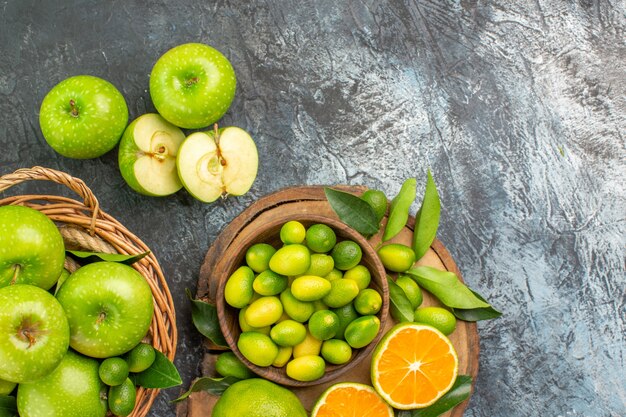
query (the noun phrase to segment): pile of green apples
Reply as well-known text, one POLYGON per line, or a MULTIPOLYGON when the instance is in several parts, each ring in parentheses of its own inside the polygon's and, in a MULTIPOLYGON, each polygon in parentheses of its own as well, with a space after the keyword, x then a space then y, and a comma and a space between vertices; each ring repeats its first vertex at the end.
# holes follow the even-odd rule
POLYGON ((63 156, 79 159, 96 158, 110 151, 119 143, 119 166, 121 174, 130 187, 141 194, 152 196, 165 196, 177 192, 184 186, 191 195, 203 202, 211 202, 228 195, 242 196, 250 189, 256 177, 258 168, 258 155, 255 143, 246 131, 237 127, 217 128, 216 122, 226 113, 235 96, 236 80, 234 69, 226 57, 210 46, 197 43, 188 43, 173 48, 160 57, 151 71, 149 86, 152 101, 159 114, 149 113, 140 116, 128 125, 128 108, 122 95, 115 86, 103 79, 87 75, 74 76, 59 83, 45 97, 40 108, 40 126, 45 139, 52 148, 63 156), (187 138, 181 129, 202 129, 210 126, 210 130, 191 133, 187 138))
POLYGON ((66 254, 62 236, 53 222, 45 215, 34 209, 22 206, 2 206, 0 210, 0 395, 8 395, 16 391, 18 412, 21 417, 104 417, 108 411, 120 416, 128 416, 135 407, 136 387, 129 377, 129 372, 140 372, 149 368, 157 355, 154 348, 142 342, 150 327, 154 309, 152 292, 148 283, 134 268, 118 262, 98 262, 85 265, 71 274, 63 268, 66 254))

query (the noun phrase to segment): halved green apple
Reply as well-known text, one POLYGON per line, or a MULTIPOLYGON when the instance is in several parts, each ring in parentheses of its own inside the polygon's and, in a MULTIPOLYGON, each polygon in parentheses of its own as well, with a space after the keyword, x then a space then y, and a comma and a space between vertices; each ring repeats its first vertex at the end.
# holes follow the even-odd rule
POLYGON ((252 185, 256 177, 258 168, 258 155, 256 146, 250 135, 243 129, 236 127, 225 127, 214 131, 204 132, 197 132, 189 135, 180 147, 177 158, 178 174, 186 190, 200 201, 211 202, 228 195, 240 196, 246 193, 252 185))
POLYGON ((121 174, 130 187, 141 194, 152 196, 166 196, 176 192, 182 188, 182 184, 178 177, 176 166, 176 160, 180 145, 185 139, 185 135, 179 128, 168 122, 158 114, 150 113, 141 116, 134 120, 126 129, 120 143, 118 160, 121 174))

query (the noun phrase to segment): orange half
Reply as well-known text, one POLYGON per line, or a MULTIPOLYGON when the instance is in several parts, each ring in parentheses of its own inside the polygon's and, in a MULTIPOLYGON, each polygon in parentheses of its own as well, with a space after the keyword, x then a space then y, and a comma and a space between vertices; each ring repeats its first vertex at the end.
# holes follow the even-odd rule
POLYGON ((458 359, 457 354, 450 340, 438 330, 430 326, 412 323, 404 323, 396 326, 390 330, 375 349, 372 361, 371 375, 374 388, 386 402, 398 409, 411 409, 427 407, 435 402, 449 390, 455 382, 458 372, 458 359))
POLYGON ((394 417, 393 409, 382 399, 372 387, 362 384, 349 382, 336 384, 327 389, 318 400, 312 412, 311 417, 394 417))

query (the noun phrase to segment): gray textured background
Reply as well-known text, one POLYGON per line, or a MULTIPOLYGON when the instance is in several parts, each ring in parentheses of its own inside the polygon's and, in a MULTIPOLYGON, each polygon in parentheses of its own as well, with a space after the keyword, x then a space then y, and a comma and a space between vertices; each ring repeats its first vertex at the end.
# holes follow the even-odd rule
MULTIPOLYGON (((225 225, 253 200, 282 187, 300 184, 350 183, 380 188, 393 196, 404 178, 417 175, 422 192, 427 166, 432 168, 444 204, 439 236, 455 257, 467 281, 505 313, 501 319, 481 324, 480 374, 466 416, 626 416, 626 278, 624 262, 626 226, 625 67, 625 1, 557 1, 350 1, 267 1, 247 3, 234 1, 55 1, 13 0, 0 2, 0 173, 36 164, 61 169, 85 180, 99 197, 103 208, 141 237, 157 254, 174 294, 181 334, 176 362, 187 384, 198 372, 201 339, 191 326, 183 288, 193 288, 207 247, 225 225), (75 161, 56 155, 43 139, 38 125, 38 107, 51 86, 71 75, 92 74, 113 82, 126 97, 132 118, 153 109, 148 90, 148 75, 155 60, 171 46, 197 40, 215 46, 231 60, 238 77, 237 97, 222 123, 245 127, 255 138, 261 157, 260 173, 249 195, 207 205, 195 201, 184 191, 165 199, 143 197, 130 190, 119 175, 115 151, 93 161, 75 161)), ((160 396, 150 415, 171 416, 174 412, 168 401, 180 392, 173 388, 160 396)), ((61 188, 30 185, 17 190, 57 191, 61 188)))

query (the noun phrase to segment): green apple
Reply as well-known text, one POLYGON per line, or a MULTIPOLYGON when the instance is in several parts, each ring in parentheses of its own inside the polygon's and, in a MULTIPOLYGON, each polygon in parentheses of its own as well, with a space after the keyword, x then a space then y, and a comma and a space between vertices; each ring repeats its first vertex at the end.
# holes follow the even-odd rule
POLYGON ((120 263, 110 262, 97 262, 81 267, 68 278, 57 293, 57 298, 65 310, 70 328, 70 347, 85 355, 97 358, 106 358, 120 355, 130 350, 140 342, 146 334, 150 326, 153 313, 153 299, 150 287, 141 274, 131 267, 120 263))
POLYGON ((182 184, 179 179, 176 168, 176 158, 179 146, 185 138, 184 133, 177 127, 168 122, 157 114, 149 113, 141 116, 134 120, 127 128, 120 142, 118 162, 121 174, 129 186, 134 190, 142 194, 152 196, 166 196, 176 192, 182 188, 182 184))
POLYGON ((110 83, 100 78, 87 75, 80 75, 66 79, 55 86, 45 97, 41 105, 39 119, 42 132, 45 139, 52 148, 63 156, 79 159, 86 159, 99 157, 114 148, 121 136, 128 121, 128 109, 122 94, 110 83))
POLYGON ((19 385, 17 395, 17 406, 20 417, 104 417, 108 409, 106 397, 107 387, 100 380, 98 373, 98 364, 96 360, 84 357, 70 350, 66 354, 58 367, 51 374, 44 378, 34 382, 19 385))
POLYGON ((24 206, 1 206, 0 211, 0 288, 12 284, 28 284, 35 285, 47 290, 55 284, 62 272, 65 258, 65 251, 63 239, 55 224, 45 215, 38 211, 24 206))
POLYGON ((7 381, 0 379, 0 395, 8 395, 16 388, 17 384, 18 383, 7 381))
POLYGON ((177 160, 178 174, 187 191, 200 201, 207 202, 212 202, 221 197, 232 195, 238 196, 246 193, 252 185, 256 177, 258 168, 258 155, 256 145, 248 133, 239 127, 226 127, 216 131, 202 132, 197 132, 188 136, 179 149, 177 160))
POLYGON ((203 44, 195 43, 188 43, 173 48, 160 57, 153 68, 150 77, 150 92, 153 103, 158 111, 165 119, 178 126, 192 129, 206 127, 217 121, 225 114, 233 100, 236 88, 236 79, 234 70, 227 58, 214 48, 203 44))
POLYGON ((63 308, 53 296, 44 290, 35 286, 16 284, 0 289, 0 379, 15 383, 30 382, 44 377, 53 371, 61 361, 69 346, 69 327, 63 308))

